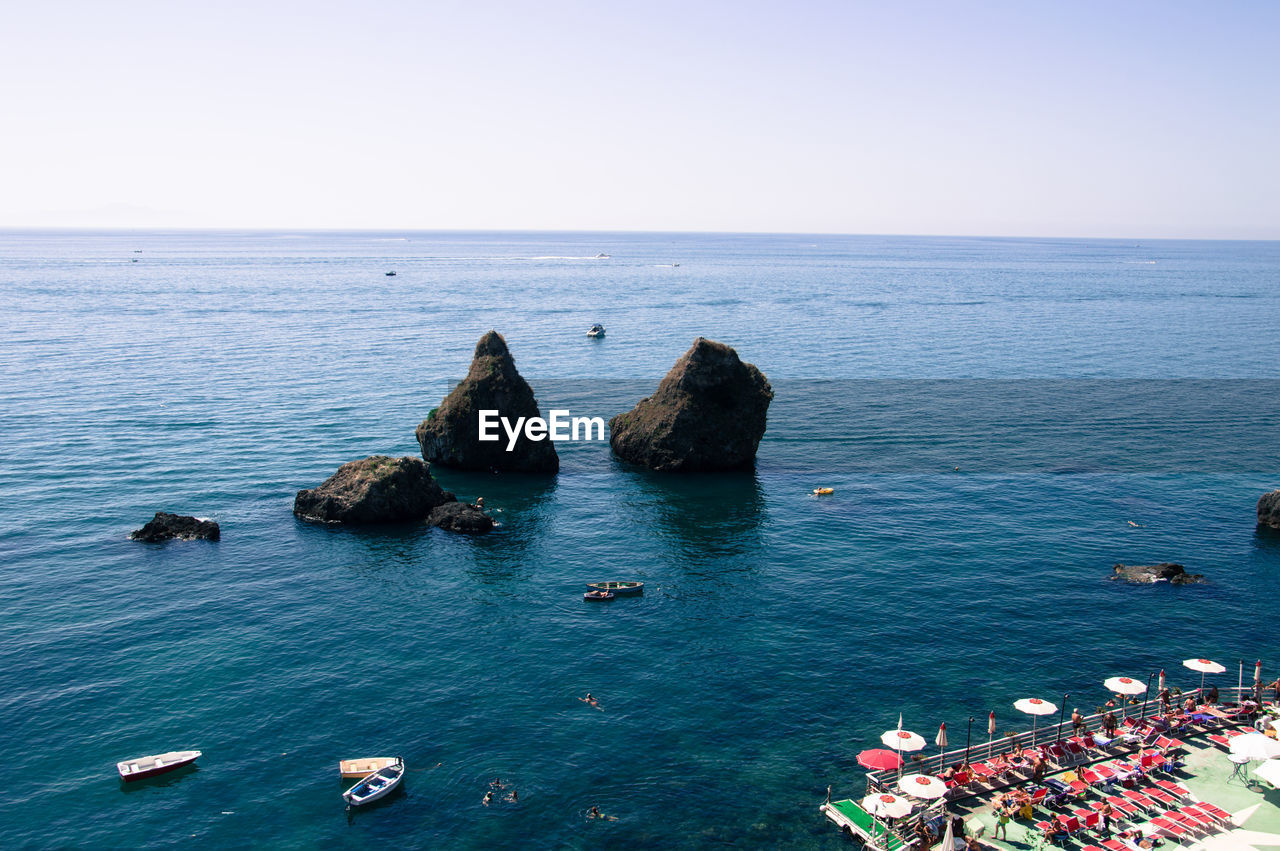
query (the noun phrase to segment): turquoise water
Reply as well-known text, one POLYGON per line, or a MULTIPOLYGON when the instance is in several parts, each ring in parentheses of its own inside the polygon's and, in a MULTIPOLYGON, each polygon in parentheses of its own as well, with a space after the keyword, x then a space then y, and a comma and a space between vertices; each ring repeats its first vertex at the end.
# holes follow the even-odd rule
POLYGON ((898 721, 930 738, 944 720, 956 745, 969 719, 995 709, 1001 730, 1024 726, 1010 704, 1029 695, 1091 708, 1106 699, 1102 679, 1167 669, 1173 684, 1196 684, 1178 661, 1203 654, 1229 666, 1261 657, 1268 679, 1280 675, 1274 620, 1280 539, 1254 529, 1256 497, 1280 485, 1274 353, 1280 349, 1280 243, 1246 243, 625 234, 66 234, 0 233, 0 494, 0 750, 22 783, 21 803, 0 807, 0 835, 14 847, 178 846, 370 847, 388 840, 429 847, 844 847, 817 810, 829 783, 841 796, 861 791, 854 755, 898 721), (620 467, 602 443, 561 444, 562 472, 552 479, 437 472, 463 499, 483 495, 504 525, 476 541, 426 529, 339 530, 300 524, 289 513, 294 492, 369 453, 416 454, 413 428, 465 371, 476 339, 491 327, 501 331, 541 400, 607 418, 645 395, 698 334, 729 342, 772 379, 777 396, 754 475, 662 477, 620 467), (410 766, 403 795, 347 817, 334 763, 345 756, 401 754, 410 766), (223 541, 146 546, 125 539, 159 508, 213 517, 223 525, 223 541), (1213 580, 1200 588, 1122 587, 1106 580, 1112 563, 1176 560, 1213 580), (126 789, 114 777, 116 760, 182 747, 205 751, 197 769, 126 789), (582 582, 602 578, 643 578, 645 596, 601 605, 581 602, 582 582), (480 805, 495 776, 519 790, 519 804, 480 805), (602 342, 583 337, 597 320, 610 329, 602 342), (593 803, 618 821, 587 821, 593 803))

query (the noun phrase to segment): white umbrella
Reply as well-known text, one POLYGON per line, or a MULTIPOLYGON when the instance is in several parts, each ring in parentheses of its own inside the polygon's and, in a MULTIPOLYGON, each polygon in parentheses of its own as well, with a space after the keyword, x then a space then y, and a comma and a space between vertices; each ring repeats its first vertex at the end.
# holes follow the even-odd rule
POLYGON ((1222 673, 1226 670, 1225 666, 1207 659, 1201 658, 1193 659, 1184 660, 1183 665, 1188 668, 1202 673, 1202 678, 1200 688, 1201 694, 1203 691, 1204 675, 1208 673, 1222 673))
POLYGON ((905 798, 887 793, 879 793, 866 796, 862 801, 863 808, 873 816, 882 816, 894 818, 899 818, 907 815, 913 810, 913 804, 905 798))
POLYGON ((1036 716, 1052 714, 1058 711, 1058 707, 1053 703, 1037 698, 1026 698, 1015 702, 1014 707, 1020 711, 1033 716, 1033 738, 1032 742, 1033 748, 1035 743, 1036 716))
POLYGON ((1254 776, 1262 778, 1275 787, 1280 788, 1280 761, 1276 760, 1269 760, 1265 762, 1254 771, 1254 776))
POLYGON ((954 851, 955 847, 954 827, 952 818, 946 818, 946 828, 941 847, 942 851, 954 851))
POLYGON ((1147 690, 1146 684, 1135 679, 1123 676, 1119 676, 1110 678, 1104 681, 1104 686, 1114 693, 1128 695, 1135 695, 1143 693, 1147 690))
POLYGON ((923 749, 926 745, 926 741, 922 736, 910 731, 898 729, 884 732, 880 740, 887 746, 901 752, 911 752, 923 749))
POLYGON ((1230 740, 1229 751, 1233 754, 1243 756, 1256 761, 1268 760, 1280 756, 1280 741, 1268 737, 1259 732, 1237 735, 1230 740))
POLYGON ((934 799, 942 797, 946 794, 947 789, 944 781, 939 778, 926 775, 913 774, 902 777, 898 782, 898 786, 904 793, 917 798, 928 799, 934 799))

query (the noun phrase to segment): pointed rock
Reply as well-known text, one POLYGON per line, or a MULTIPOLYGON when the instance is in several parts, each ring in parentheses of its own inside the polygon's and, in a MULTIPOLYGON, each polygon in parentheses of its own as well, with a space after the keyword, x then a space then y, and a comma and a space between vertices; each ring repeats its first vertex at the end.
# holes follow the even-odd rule
POLYGON ((1259 525, 1264 525, 1276 529, 1280 529, 1280 489, 1263 495, 1257 503, 1257 521, 1259 525))
POLYGON ((610 420, 611 448, 623 460, 659 471, 681 472, 744 470, 753 468, 757 449, 766 427, 766 414, 774 394, 767 379, 754 365, 741 361, 734 349, 724 344, 699 337, 668 373, 652 396, 642 400, 631 410, 610 420))
POLYGON ((492 330, 480 339, 468 374, 428 416, 417 428, 416 436, 424 458, 431 463, 465 470, 529 472, 556 472, 560 463, 551 440, 531 441, 521 434, 512 450, 507 452, 508 440, 502 428, 498 427, 499 441, 480 442, 478 417, 481 410, 495 410, 513 424, 520 418, 541 417, 532 389, 519 374, 503 337, 492 330))
POLYGON ((359 525, 418 521, 426 519, 436 507, 456 500, 455 496, 441 488, 430 474, 428 465, 416 457, 407 456, 399 458, 379 455, 343 464, 336 473, 316 488, 297 492, 293 512, 302 520, 359 525))

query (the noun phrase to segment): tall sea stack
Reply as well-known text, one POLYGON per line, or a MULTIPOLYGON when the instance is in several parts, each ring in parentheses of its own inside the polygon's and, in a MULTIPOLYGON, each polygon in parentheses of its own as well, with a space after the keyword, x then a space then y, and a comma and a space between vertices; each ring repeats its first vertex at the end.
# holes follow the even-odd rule
POLYGON ((478 341, 468 374, 428 416, 417 428, 416 436, 424 458, 432 464, 466 470, 555 473, 560 461, 551 440, 531 441, 522 432, 511 451, 507 451, 508 441, 501 428, 497 428, 501 440, 480 442, 478 418, 480 410, 495 410, 513 424, 520 418, 541 417, 532 389, 519 374, 503 337, 491 330, 478 341))
POLYGON ((753 364, 742 362, 732 347, 700 337, 669 371, 653 395, 640 401, 633 409, 610 420, 611 448, 623 460, 658 471, 685 472, 746 470, 753 468, 757 449, 766 427, 766 414, 774 394, 766 377, 753 364))

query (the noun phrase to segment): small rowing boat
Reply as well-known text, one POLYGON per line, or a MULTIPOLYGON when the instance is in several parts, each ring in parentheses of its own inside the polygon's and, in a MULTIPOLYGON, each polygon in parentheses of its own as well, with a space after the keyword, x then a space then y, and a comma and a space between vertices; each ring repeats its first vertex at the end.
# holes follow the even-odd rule
POLYGON ((406 768, 401 760, 397 758, 396 763, 369 774, 343 793, 343 797, 350 806, 361 806, 382 798, 391 793, 401 782, 406 768))
POLYGON ((613 592, 598 590, 585 592, 583 596, 584 601, 606 601, 614 599, 615 595, 613 592))
POLYGON ((146 756, 117 763, 117 769, 122 780, 130 781, 159 775, 192 763, 203 754, 197 750, 162 753, 158 755, 146 756))
POLYGON ((602 591, 611 592, 617 595, 630 595, 641 594, 645 583, 636 581, 607 581, 605 582, 587 583, 588 588, 595 591, 602 591))
POLYGON ((401 759, 397 757, 375 757, 367 758, 340 760, 339 767, 341 777, 351 779, 363 778, 381 769, 400 763, 401 759))

